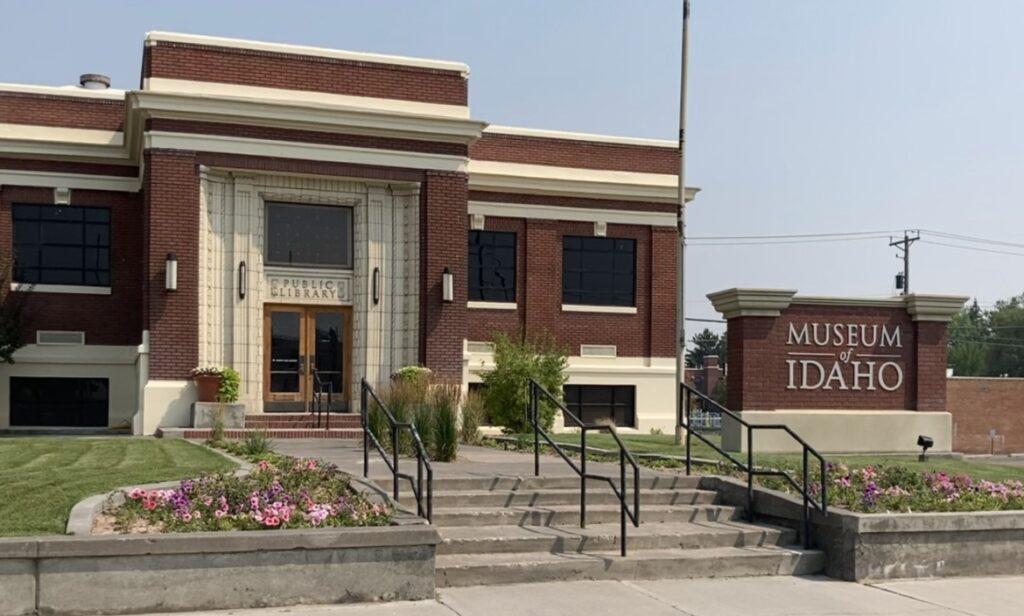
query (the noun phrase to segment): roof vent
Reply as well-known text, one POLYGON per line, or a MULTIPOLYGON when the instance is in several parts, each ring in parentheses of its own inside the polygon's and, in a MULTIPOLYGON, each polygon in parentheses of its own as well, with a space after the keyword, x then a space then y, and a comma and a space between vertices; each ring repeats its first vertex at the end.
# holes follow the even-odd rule
POLYGON ((91 74, 87 73, 80 76, 80 85, 86 89, 95 90, 108 89, 111 84, 111 80, 108 76, 100 74, 91 74))

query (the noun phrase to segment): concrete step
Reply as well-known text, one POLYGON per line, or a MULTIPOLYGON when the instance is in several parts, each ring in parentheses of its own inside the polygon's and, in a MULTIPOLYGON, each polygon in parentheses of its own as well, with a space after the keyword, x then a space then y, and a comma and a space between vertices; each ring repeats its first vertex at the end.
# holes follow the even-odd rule
MULTIPOLYGON (((590 524, 584 529, 569 527, 519 526, 449 527, 439 529, 443 541, 438 547, 438 554, 470 554, 518 552, 569 553, 618 550, 620 543, 620 526, 616 524, 590 524)), ((627 526, 627 547, 630 551, 673 548, 690 550, 723 547, 771 546, 793 544, 797 538, 796 532, 788 529, 766 526, 757 526, 735 521, 717 522, 643 524, 639 527, 627 526)))
MULTIPOLYGON (((437 491, 435 486, 434 501, 434 508, 452 508, 530 506, 574 505, 580 502, 579 488, 533 489, 524 489, 503 491, 495 490, 453 491, 437 491)), ((640 490, 641 505, 678 505, 713 504, 718 495, 715 491, 684 489, 675 490, 640 490)), ((614 492, 606 487, 587 491, 587 505, 611 505, 619 502, 614 492)), ((402 493, 401 503, 408 505, 416 505, 411 495, 402 493)), ((632 500, 632 492, 628 492, 628 498, 632 500)))
MULTIPOLYGON (((259 430, 272 439, 362 439, 362 429, 350 429, 346 428, 336 429, 333 426, 331 430, 319 429, 281 429, 259 430)), ((156 437, 171 438, 182 438, 192 440, 207 440, 210 436, 212 430, 206 429, 182 428, 162 428, 157 430, 156 437)), ((256 432, 258 429, 248 428, 244 429, 224 429, 224 437, 228 439, 244 439, 249 433, 256 432)))
POLYGON ((491 554, 443 554, 436 557, 436 582, 438 587, 446 587, 579 580, 616 580, 673 579, 775 575, 807 575, 822 572, 825 561, 821 551, 774 547, 728 547, 688 550, 672 549, 632 550, 627 557, 621 557, 618 552, 596 552, 560 554, 531 554, 513 553, 491 554))
MULTIPOLYGON (((493 491, 504 492, 516 490, 562 489, 579 490, 581 480, 576 476, 517 476, 513 475, 483 476, 466 475, 462 476, 434 477, 434 493, 443 492, 468 491, 493 491)), ((642 491, 655 489, 672 490, 693 490, 699 487, 700 478, 695 476, 688 477, 683 475, 673 476, 640 475, 640 486, 642 491)), ((608 482, 592 479, 587 481, 588 493, 600 490, 610 490, 608 482)), ((375 472, 371 479, 380 485, 390 485, 392 478, 389 474, 380 474, 375 472)), ((403 458, 401 462, 403 467, 416 468, 413 460, 403 458)), ((632 478, 627 478, 627 486, 632 489, 632 478)), ((379 460, 379 455, 374 452, 374 456, 379 460)))
MULTIPOLYGON (((580 519, 579 505, 558 505, 546 507, 517 507, 466 509, 458 508, 433 508, 433 524, 438 527, 511 525, 516 526, 557 526, 578 527, 580 519)), ((648 524, 657 524, 667 522, 696 522, 733 520, 740 516, 741 511, 734 507, 714 505, 654 505, 645 507, 641 504, 641 522, 648 524)), ((620 507, 616 505, 587 505, 587 524, 613 524, 620 520, 620 507)))

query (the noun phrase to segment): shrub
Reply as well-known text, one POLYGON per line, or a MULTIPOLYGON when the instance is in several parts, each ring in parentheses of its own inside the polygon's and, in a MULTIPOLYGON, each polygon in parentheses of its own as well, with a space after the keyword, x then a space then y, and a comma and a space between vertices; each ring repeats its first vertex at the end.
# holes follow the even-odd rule
POLYGON ((458 407, 461 396, 461 386, 454 383, 437 383, 431 389, 429 395, 429 406, 432 414, 431 431, 432 448, 430 452, 432 459, 440 461, 451 461, 456 459, 458 444, 458 407))
POLYGON ((461 411, 460 436, 460 442, 472 445, 479 443, 481 436, 479 426, 481 425, 484 414, 484 399, 480 393, 473 391, 469 391, 463 399, 461 411))
POLYGON ((213 443, 221 443, 224 439, 224 434, 225 426, 224 413, 225 409, 222 405, 218 405, 212 412, 211 421, 211 429, 208 442, 213 443))
POLYGON ((413 381, 424 382, 428 381, 432 373, 430 369, 419 365, 409 365, 401 368, 395 373, 391 377, 393 381, 413 381))
POLYGON ((220 387, 218 393, 218 401, 224 403, 234 403, 239 399, 241 378, 239 372, 232 368, 226 367, 221 369, 220 376, 221 376, 220 387))
POLYGON ((391 514, 387 507, 371 503, 351 489, 348 478, 335 467, 315 460, 294 459, 281 456, 270 462, 262 459, 248 476, 236 477, 231 473, 213 474, 181 481, 177 488, 157 490, 134 489, 128 492, 125 504, 114 512, 116 527, 122 531, 135 528, 140 521, 151 530, 181 532, 240 530, 269 530, 293 528, 356 526, 382 526, 390 523, 391 514))
MULTIPOLYGON (((485 403, 491 419, 507 433, 521 433, 531 429, 527 414, 529 378, 535 379, 554 396, 561 400, 563 386, 566 380, 565 370, 567 363, 565 351, 548 338, 543 338, 533 341, 514 341, 504 334, 499 334, 494 341, 494 369, 481 377, 485 385, 485 403)), ((556 407, 542 399, 539 414, 543 429, 549 430, 553 425, 556 407)))
POLYGON ((242 442, 242 450, 246 455, 253 456, 258 456, 270 453, 273 448, 273 442, 265 429, 261 429, 253 430, 248 432, 242 442))

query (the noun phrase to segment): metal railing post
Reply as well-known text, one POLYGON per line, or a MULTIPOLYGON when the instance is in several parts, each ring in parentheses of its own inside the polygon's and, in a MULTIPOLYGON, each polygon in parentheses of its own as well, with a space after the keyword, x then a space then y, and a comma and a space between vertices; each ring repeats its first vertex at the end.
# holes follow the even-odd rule
POLYGON ((804 548, 810 548, 810 526, 809 481, 809 454, 808 449, 805 445, 803 448, 803 505, 804 527, 804 548))
MULTIPOLYGON (((685 390, 685 414, 686 420, 685 424, 686 432, 685 450, 686 460, 686 475, 691 476, 691 447, 692 417, 690 412, 691 404, 690 391, 687 387, 685 390)), ((682 404, 683 397, 680 398, 682 404)))
POLYGON ((330 428, 331 412, 332 400, 333 386, 333 382, 328 384, 327 409, 326 428, 329 432, 330 428))
POLYGON ((539 398, 535 383, 531 381, 529 385, 530 391, 529 402, 530 406, 529 409, 530 417, 534 430, 534 462, 535 476, 539 477, 540 473, 539 448, 539 433, 540 429, 539 424, 539 398))
POLYGON ((587 468, 587 460, 586 437, 587 431, 584 427, 581 431, 581 473, 580 506, 580 528, 586 528, 586 494, 587 468))
POLYGON ((621 555, 625 558, 627 549, 626 544, 626 490, 627 488, 626 481, 625 460, 626 458, 624 450, 620 448, 620 520, 621 542, 621 555))
POLYGON ((753 485, 754 475, 753 448, 752 440, 753 430, 752 426, 747 426, 747 467, 748 473, 747 492, 748 514, 750 522, 754 522, 754 489, 753 485))
POLYGON ((399 456, 398 433, 398 426, 394 424, 391 428, 392 446, 393 476, 393 499, 397 502, 399 498, 399 479, 398 475, 399 471, 399 456))
POLYGON ((365 380, 361 380, 360 402, 361 420, 363 432, 363 470, 364 478, 368 478, 369 452, 369 441, 368 410, 366 384, 365 380))
POLYGON ((423 503, 424 492, 423 491, 423 459, 419 450, 417 448, 417 491, 416 495, 417 505, 417 515, 424 516, 426 512, 423 503))

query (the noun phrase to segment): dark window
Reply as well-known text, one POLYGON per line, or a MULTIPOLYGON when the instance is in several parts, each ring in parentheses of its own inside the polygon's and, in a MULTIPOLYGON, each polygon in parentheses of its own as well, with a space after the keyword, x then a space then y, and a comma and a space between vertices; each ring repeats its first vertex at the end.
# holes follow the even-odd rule
POLYGON ((109 389, 108 379, 102 378, 16 377, 10 377, 10 425, 15 426, 108 427, 109 389))
POLYGON ((469 301, 516 302, 516 234, 512 232, 480 231, 470 231, 469 238, 469 301))
POLYGON ((629 427, 635 427, 635 386, 566 385, 564 388, 566 407, 585 423, 594 423, 600 420, 612 420, 616 426, 629 427))
POLYGON ((110 213, 108 208, 15 204, 13 208, 14 244, 15 257, 14 270, 14 281, 25 283, 94 286, 110 286, 110 213))
POLYGON ((352 207, 277 203, 268 202, 266 220, 267 263, 273 265, 316 266, 346 268, 352 268, 352 207))
POLYGON ((615 306, 635 306, 635 240, 630 239, 594 237, 564 236, 563 241, 563 303, 568 304, 615 306))

